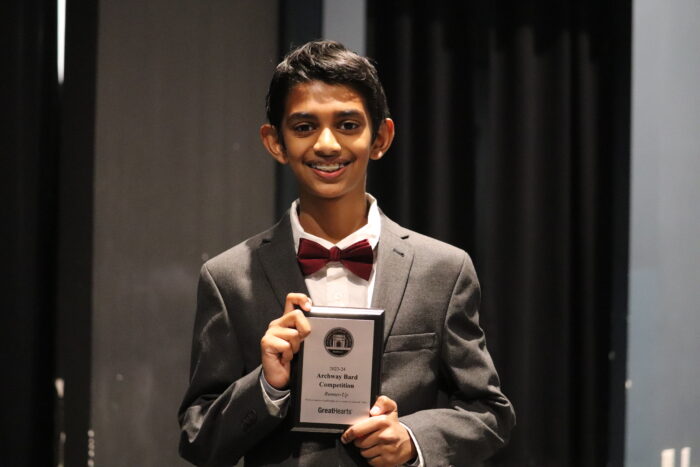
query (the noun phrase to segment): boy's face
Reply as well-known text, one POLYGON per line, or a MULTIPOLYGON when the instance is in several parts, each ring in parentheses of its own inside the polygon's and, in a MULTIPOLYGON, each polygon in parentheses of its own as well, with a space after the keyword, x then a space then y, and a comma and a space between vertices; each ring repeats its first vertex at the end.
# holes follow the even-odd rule
POLYGON ((289 92, 283 118, 279 130, 267 124, 260 129, 263 143, 271 154, 281 163, 289 164, 299 183, 300 195, 303 200, 321 199, 336 199, 344 197, 360 197, 364 199, 367 164, 370 159, 379 159, 388 148, 393 138, 393 123, 388 119, 381 125, 378 136, 372 141, 371 123, 361 95, 349 87, 342 85, 332 85, 319 81, 296 84, 289 92))

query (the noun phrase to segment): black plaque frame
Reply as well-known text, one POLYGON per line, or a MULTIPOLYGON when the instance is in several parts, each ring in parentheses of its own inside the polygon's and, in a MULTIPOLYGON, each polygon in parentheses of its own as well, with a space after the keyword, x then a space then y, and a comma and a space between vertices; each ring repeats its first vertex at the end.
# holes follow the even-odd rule
MULTIPOLYGON (((383 352, 384 310, 371 308, 331 307, 313 306, 310 312, 304 312, 305 316, 312 318, 330 318, 367 320, 374 321, 373 332, 373 342, 372 365, 370 391, 370 405, 378 398, 380 385, 381 363, 383 352)), ((303 366, 304 344, 302 343, 301 347, 294 360, 292 405, 293 417, 292 431, 296 431, 324 433, 342 433, 350 426, 343 424, 313 423, 300 421, 301 399, 303 366)))

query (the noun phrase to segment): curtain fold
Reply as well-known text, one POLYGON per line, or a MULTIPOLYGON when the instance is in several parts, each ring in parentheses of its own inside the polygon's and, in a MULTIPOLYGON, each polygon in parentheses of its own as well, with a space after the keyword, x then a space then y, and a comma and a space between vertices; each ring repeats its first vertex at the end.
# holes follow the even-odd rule
POLYGON ((369 191, 378 197, 383 210, 402 224, 466 249, 473 256, 483 291, 481 317, 504 390, 514 403, 518 420, 510 445, 491 462, 495 465, 572 466, 621 465, 623 437, 618 428, 623 421, 624 333, 626 281, 621 264, 626 265, 629 167, 629 67, 630 3, 569 1, 557 2, 465 2, 458 4, 440 0, 435 2, 393 1, 369 3, 369 55, 376 59, 397 128, 397 139, 385 159, 370 166, 369 191))

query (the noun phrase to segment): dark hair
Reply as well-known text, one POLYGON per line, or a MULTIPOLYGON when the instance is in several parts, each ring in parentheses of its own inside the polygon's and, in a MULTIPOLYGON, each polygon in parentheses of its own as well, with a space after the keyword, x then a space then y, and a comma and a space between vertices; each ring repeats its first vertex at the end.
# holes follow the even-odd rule
POLYGON ((277 66, 273 74, 266 100, 266 109, 268 122, 278 129, 282 120, 288 94, 291 88, 297 84, 316 80, 331 84, 348 85, 362 96, 371 121, 373 140, 383 120, 390 116, 385 94, 374 65, 366 58, 354 53, 337 41, 311 41, 289 52, 277 66))

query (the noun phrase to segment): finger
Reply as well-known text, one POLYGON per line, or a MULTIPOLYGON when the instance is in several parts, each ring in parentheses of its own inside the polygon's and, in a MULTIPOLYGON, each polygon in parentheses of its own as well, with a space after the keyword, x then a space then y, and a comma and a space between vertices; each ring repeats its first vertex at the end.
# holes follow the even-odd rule
POLYGON ((383 447, 381 446, 372 446, 372 447, 365 449, 361 450, 360 453, 365 459, 370 459, 375 458, 381 456, 383 447))
POLYGON ((302 339, 298 330, 294 328, 281 327, 277 326, 269 329, 266 335, 272 337, 276 337, 287 341, 290 345, 293 353, 297 353, 300 347, 302 339))
POLYGON ((355 439, 353 443, 357 448, 362 449, 368 449, 378 444, 379 444, 379 440, 378 431, 369 434, 363 437, 359 437, 355 439))
POLYGON ((304 294, 300 293, 289 293, 286 297, 284 309, 284 314, 288 313, 295 310, 295 305, 300 307, 306 311, 310 311, 312 304, 310 298, 304 294))
POLYGON ((269 329, 276 327, 294 328, 298 331, 299 335, 302 340, 310 333, 311 329, 309 321, 301 310, 296 309, 269 323, 269 329))
POLYGON ((292 360, 293 356, 292 346, 290 342, 277 336, 266 334, 263 338, 261 345, 263 353, 263 355, 273 356, 279 359, 283 362, 287 362, 292 360))
POLYGON ((391 429, 393 427, 387 427, 387 428, 376 431, 364 437, 356 439, 353 444, 360 449, 380 448, 384 449, 390 446, 395 446, 401 440, 395 431, 391 429))
POLYGON ((395 401, 384 395, 380 395, 377 399, 375 403, 370 411, 370 416, 376 416, 381 414, 385 414, 397 411, 397 405, 395 401))
POLYGON ((347 444, 357 439, 368 435, 380 429, 386 428, 388 425, 388 418, 383 415, 363 420, 355 424, 346 430, 341 437, 341 442, 347 444))

